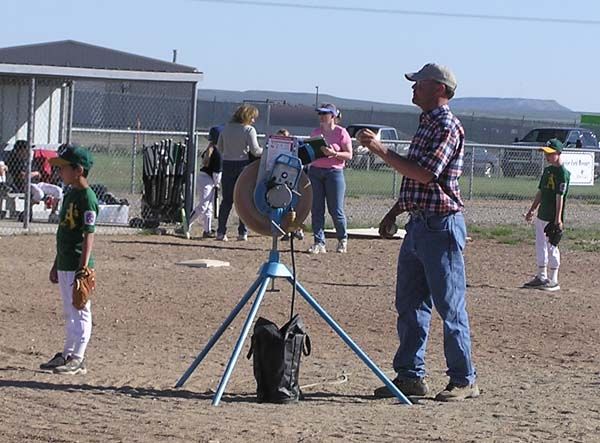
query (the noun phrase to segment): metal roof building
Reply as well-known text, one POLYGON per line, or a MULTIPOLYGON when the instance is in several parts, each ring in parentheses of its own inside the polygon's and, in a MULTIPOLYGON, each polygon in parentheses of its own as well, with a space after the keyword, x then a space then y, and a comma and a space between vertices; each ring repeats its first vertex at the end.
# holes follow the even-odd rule
MULTIPOLYGON (((186 121, 188 162, 186 176, 186 190, 192 190, 195 181, 196 159, 195 133, 197 106, 197 87, 203 76, 196 68, 71 40, 0 48, 0 146, 13 143, 18 139, 26 139, 30 147, 35 144, 46 143, 63 143, 71 141, 74 90, 78 81, 131 82, 151 82, 157 90, 162 88, 167 90, 178 84, 189 98, 188 115, 182 116, 186 121)), ((186 209, 190 211, 193 204, 193 192, 186 192, 186 209)))

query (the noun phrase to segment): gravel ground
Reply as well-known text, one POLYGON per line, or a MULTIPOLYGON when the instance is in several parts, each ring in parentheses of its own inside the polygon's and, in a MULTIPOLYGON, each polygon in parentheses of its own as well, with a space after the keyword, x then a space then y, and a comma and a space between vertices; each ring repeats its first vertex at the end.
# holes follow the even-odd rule
MULTIPOLYGON (((529 209, 530 201, 498 200, 471 200, 465 202, 465 215, 467 223, 485 226, 508 224, 524 224, 523 214, 529 209)), ((394 203, 394 199, 372 199, 363 198, 359 199, 346 199, 346 211, 348 215, 350 225, 354 227, 361 227, 376 226, 380 220, 394 203)), ((574 200, 568 200, 566 208, 566 224, 577 227, 590 227, 597 226, 600 220, 600 205, 585 204, 574 200)), ((400 219, 406 219, 406 215, 402 215, 400 219)))
MULTIPOLYGON (((468 224, 475 224, 479 226, 487 226, 524 223, 523 215, 529 207, 530 201, 496 200, 471 200, 465 202, 465 215, 468 224)), ((377 226, 381 219, 393 204, 394 200, 390 198, 385 199, 365 197, 361 198, 347 198, 346 203, 346 210, 349 226, 355 228, 377 226)), ((566 208, 567 213, 566 224, 573 227, 584 228, 590 228, 597 227, 600 222, 600 205, 585 204, 571 199, 566 208)), ((0 235, 9 235, 23 232, 22 225, 14 220, 0 220, 0 235)), ((31 223, 30 233, 54 233, 57 225, 41 222, 31 223)), ((126 227, 104 226, 98 231, 104 234, 116 234, 139 233, 139 229, 131 229, 126 227)), ((237 216, 234 209, 229 219, 229 225, 232 229, 237 223, 237 216)), ((404 214, 399 217, 399 225, 403 224, 408 217, 404 214)), ((135 207, 131 208, 130 213, 135 213, 135 207)), ((310 223, 310 217, 305 223, 310 223)))

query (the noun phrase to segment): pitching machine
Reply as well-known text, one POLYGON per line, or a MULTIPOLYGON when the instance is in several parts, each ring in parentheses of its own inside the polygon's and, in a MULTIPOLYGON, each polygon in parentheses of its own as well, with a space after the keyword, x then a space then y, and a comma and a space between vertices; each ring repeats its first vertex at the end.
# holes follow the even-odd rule
POLYGON ((285 279, 306 301, 390 390, 403 404, 412 404, 403 394, 320 305, 315 299, 296 279, 294 274, 280 262, 280 254, 278 248, 278 239, 281 235, 296 230, 309 214, 312 202, 312 189, 308 179, 301 166, 309 163, 322 154, 310 144, 296 138, 279 136, 271 136, 260 162, 256 161, 245 168, 236 183, 234 193, 234 202, 237 213, 251 231, 267 236, 272 236, 272 247, 267 261, 260 267, 257 278, 176 384, 176 388, 181 388, 246 304, 254 297, 253 303, 212 401, 213 406, 219 405, 222 396, 269 285, 276 279, 285 279))

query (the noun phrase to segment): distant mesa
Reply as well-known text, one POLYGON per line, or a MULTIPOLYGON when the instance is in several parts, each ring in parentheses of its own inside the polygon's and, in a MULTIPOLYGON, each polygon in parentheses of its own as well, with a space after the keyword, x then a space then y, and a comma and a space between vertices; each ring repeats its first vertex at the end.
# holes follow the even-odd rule
MULTIPOLYGON (((482 97, 459 97, 451 100, 451 107, 455 112, 460 114, 473 113, 481 115, 515 117, 527 116, 563 120, 574 120, 580 115, 554 100, 540 99, 512 98, 482 97)), ((294 105, 315 106, 315 93, 310 93, 254 90, 244 91, 239 91, 208 89, 199 89, 198 96, 200 100, 241 103, 245 100, 264 101, 269 100, 294 105)), ((387 103, 338 97, 326 94, 319 94, 319 102, 333 102, 341 109, 392 112, 408 112, 419 113, 418 107, 412 105, 387 103)))
POLYGON ((463 98, 456 98, 452 100, 452 108, 455 110, 467 110, 490 111, 495 112, 500 111, 527 112, 532 111, 545 112, 573 112, 573 111, 553 100, 514 98, 478 97, 465 97, 463 98))

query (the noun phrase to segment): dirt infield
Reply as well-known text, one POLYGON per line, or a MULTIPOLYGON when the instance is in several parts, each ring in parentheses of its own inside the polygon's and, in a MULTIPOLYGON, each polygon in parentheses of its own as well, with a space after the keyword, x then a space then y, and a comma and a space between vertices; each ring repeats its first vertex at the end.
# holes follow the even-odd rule
MULTIPOLYGON (((96 243, 99 287, 93 308, 94 330, 87 356, 89 372, 84 376, 58 376, 37 371, 37 366, 62 348, 63 331, 57 289, 47 282, 47 273, 54 250, 53 235, 1 237, 0 346, 0 441, 106 442, 119 441, 161 442, 310 441, 597 441, 600 430, 600 372, 598 346, 600 338, 600 293, 598 286, 600 254, 563 250, 562 291, 553 294, 517 288, 531 276, 534 261, 532 245, 507 246, 474 238, 466 252, 474 356, 483 396, 460 404, 440 404, 428 398, 411 407, 371 397, 379 381, 302 299, 296 303, 313 341, 313 354, 303 360, 301 373, 306 399, 297 405, 281 406, 256 404, 251 362, 241 356, 219 407, 210 406, 212 390, 216 388, 242 325, 239 317, 181 390, 172 387, 252 282, 268 254, 270 239, 254 236, 247 242, 224 243, 153 236, 97 236, 96 243), (174 264, 194 257, 231 261, 230 268, 192 269, 174 264)), ((348 254, 296 255, 298 278, 360 346, 388 375, 397 343, 393 291, 398 241, 350 240, 348 254)), ((433 322, 428 354, 429 382, 434 394, 446 384, 439 317, 433 322)), ((259 314, 282 324, 287 318, 291 291, 278 281, 281 292, 268 293, 259 314)), ((282 252, 283 262, 289 264, 289 253, 282 252)), ((298 246, 304 249, 310 244, 307 239, 298 246)))

